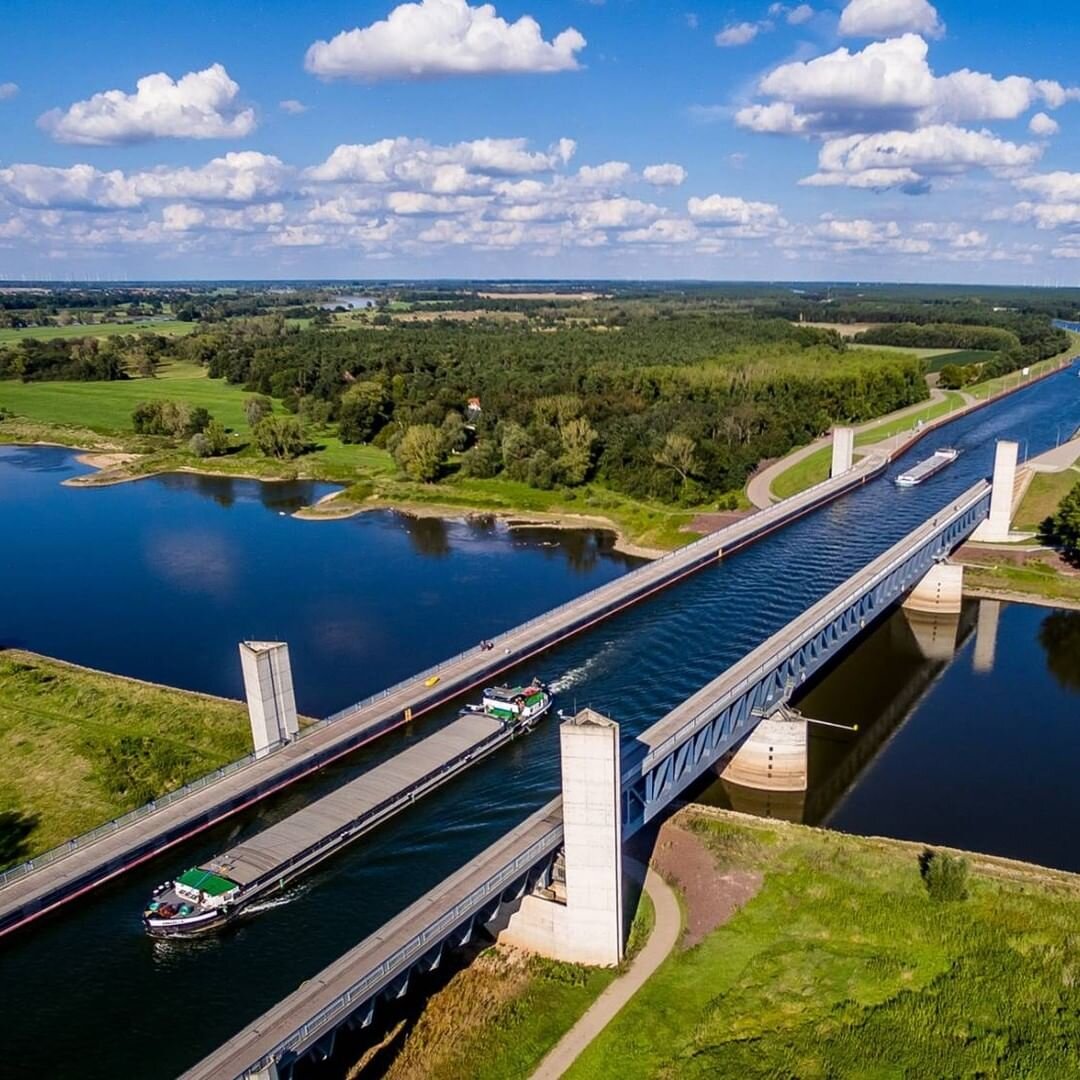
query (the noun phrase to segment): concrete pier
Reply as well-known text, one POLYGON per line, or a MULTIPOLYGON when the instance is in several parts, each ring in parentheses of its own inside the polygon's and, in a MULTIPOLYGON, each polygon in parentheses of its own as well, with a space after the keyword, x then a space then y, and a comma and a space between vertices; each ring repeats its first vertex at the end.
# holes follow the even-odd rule
POLYGON ((239 649, 255 753, 260 756, 296 737, 299 728, 288 647, 285 642, 241 642, 239 649))
POLYGON ((783 709, 761 720, 748 737, 737 749, 721 772, 721 779, 741 786, 777 792, 806 791, 808 779, 807 749, 808 741, 807 721, 793 712, 783 709))
POLYGON ((902 607, 907 610, 930 615, 960 614, 962 603, 963 569, 962 565, 939 562, 934 565, 902 602, 902 607))
POLYGON ((1013 498, 1017 476, 1018 445, 1015 441, 1001 440, 996 445, 991 502, 989 517, 976 530, 972 537, 973 541, 996 542, 1000 543, 1009 541, 1013 504, 1013 498))
POLYGON ((854 427, 838 427, 833 429, 832 438, 832 457, 830 477, 835 478, 849 471, 853 467, 855 435, 854 427))
POLYGON ((568 962, 613 967, 622 961, 624 950, 623 884, 619 725, 589 708, 563 723, 560 729, 565 867, 565 896, 525 896, 518 911, 511 915, 499 939, 568 962))

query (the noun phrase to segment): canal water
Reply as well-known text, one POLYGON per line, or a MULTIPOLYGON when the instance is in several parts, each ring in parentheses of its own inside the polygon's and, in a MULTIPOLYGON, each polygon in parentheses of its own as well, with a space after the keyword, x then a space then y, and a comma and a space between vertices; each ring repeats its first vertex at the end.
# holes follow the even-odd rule
MULTIPOLYGON (((285 518, 256 488, 228 487, 241 493, 229 508, 170 482, 142 482, 106 492, 55 488, 56 473, 32 478, 40 511, 19 518, 47 547, 22 538, 20 570, 5 585, 35 631, 11 623, 2 633, 28 646, 119 671, 134 662, 106 640, 137 614, 179 655, 172 661, 187 677, 149 676, 215 691, 236 687, 235 641, 247 635, 290 639, 303 709, 324 712, 437 658, 472 644, 563 597, 531 575, 547 572, 566 588, 573 561, 560 548, 522 549, 530 569, 498 578, 494 557, 469 579, 450 583, 461 548, 494 542, 462 525, 447 525, 449 554, 415 556, 417 539, 393 519, 308 523, 285 518), (154 583, 180 575, 187 585, 162 597, 192 596, 176 611, 115 580, 84 588, 87 528, 125 552, 103 572, 143 577, 147 564, 159 566, 154 583), (222 554, 226 518, 243 518, 235 533, 245 565, 239 568, 222 554), (377 671, 351 648, 370 636, 386 641, 377 671), (128 499, 126 511, 99 525, 93 500, 128 499), (373 625, 370 591, 388 595, 373 625), (227 622, 211 649, 201 650, 201 637, 227 622), (147 517, 164 526, 147 548, 147 517), (164 543, 172 570, 164 574, 155 559, 164 543), (63 579, 43 595, 47 577, 63 579), (166 546, 184 528, 180 545, 166 546)), ((152 885, 302 804, 447 721, 455 711, 448 707, 366 749, 278 799, 218 828, 88 897, 79 907, 7 941, 0 956, 0 985, 17 988, 21 1009, 0 1012, 7 1070, 17 1076, 64 1075, 158 1077, 181 1071, 459 866, 553 795, 558 787, 557 727, 549 723, 446 786, 330 862, 280 901, 223 935, 199 944, 150 942, 140 931, 139 910, 152 885)), ((934 433, 878 480, 785 528, 737 555, 522 666, 522 675, 539 675, 555 687, 563 707, 591 705, 619 721, 628 740, 990 471, 995 438, 1016 438, 1033 454, 1053 445, 1059 426, 1080 424, 1080 378, 1067 371, 934 433), (962 450, 957 463, 917 489, 898 489, 891 480, 914 461, 947 444, 962 450)), ((600 550, 584 588, 621 568, 600 550)), ((845 783, 835 811, 854 805, 861 785, 845 783)), ((1024 762, 1037 772, 1035 749, 1024 744, 1024 762)), ((595 538, 583 543, 584 561, 592 562, 595 538)), ((1016 726, 1017 739, 1032 729, 1027 715, 1016 726)))

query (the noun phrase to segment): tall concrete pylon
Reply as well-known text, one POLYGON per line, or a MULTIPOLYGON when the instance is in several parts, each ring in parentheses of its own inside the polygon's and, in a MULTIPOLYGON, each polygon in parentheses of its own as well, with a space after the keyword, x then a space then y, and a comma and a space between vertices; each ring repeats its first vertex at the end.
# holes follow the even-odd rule
POLYGON ((591 709, 583 710, 560 726, 564 830, 565 889, 552 888, 547 896, 525 895, 518 911, 511 915, 499 939, 563 961, 600 966, 616 966, 625 954, 619 725, 591 709))
POLYGON ((296 736, 299 729, 288 647, 285 642, 240 642, 239 649, 255 753, 259 756, 296 736))
POLYGON ((1015 490, 1018 454, 1018 442, 1000 439, 996 446, 989 517, 979 525, 972 535, 973 540, 991 542, 1007 542, 1010 534, 1013 498, 1015 490))
POLYGON ((832 433, 832 459, 830 473, 830 477, 836 477, 845 473, 851 469, 853 465, 855 434, 854 429, 850 427, 835 427, 832 433))

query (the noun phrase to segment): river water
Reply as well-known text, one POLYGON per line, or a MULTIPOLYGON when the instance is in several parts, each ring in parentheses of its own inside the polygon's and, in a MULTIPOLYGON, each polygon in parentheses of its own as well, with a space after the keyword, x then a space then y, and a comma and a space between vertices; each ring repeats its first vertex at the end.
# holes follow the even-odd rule
MULTIPOLYGON (((528 543, 505 559, 508 538, 462 524, 409 526, 390 516, 312 523, 281 516, 286 502, 311 493, 182 477, 93 491, 58 487, 56 481, 73 468, 69 456, 7 450, 0 462, 0 567, 20 567, 7 583, 2 638, 105 668, 216 692, 238 693, 235 642, 245 636, 289 639, 302 709, 324 713, 621 571, 594 537, 543 547, 528 543), (26 485, 20 498, 4 498, 13 485, 26 485)), ((141 932, 138 911, 151 886, 361 771, 448 720, 455 709, 448 707, 354 755, 275 801, 220 827, 88 897, 82 906, 13 938, 0 956, 0 985, 17 988, 21 1009, 0 1012, 6 1072, 20 1077, 63 1074, 169 1076, 183 1069, 370 932, 548 799, 558 787, 557 728, 549 723, 432 795, 329 863, 281 902, 218 938, 195 945, 150 942, 141 932)), ((1016 438, 1033 454, 1054 445, 1059 426, 1080 424, 1080 378, 1065 372, 930 435, 888 474, 701 574, 523 666, 554 685, 564 707, 591 705, 619 721, 628 740, 991 470, 995 438, 1016 438), (911 463, 947 444, 962 450, 957 463, 917 489, 898 489, 890 480, 911 463)), ((822 803, 839 827, 861 830, 861 783, 856 776, 822 803)), ((1026 713, 1012 726, 1013 752, 1037 775, 1039 746, 1026 713)), ((872 760, 871 776, 887 766, 909 723, 872 760)), ((847 748, 840 747, 829 766, 840 777, 847 748)), ((969 751, 966 768, 978 776, 980 755, 969 751)))

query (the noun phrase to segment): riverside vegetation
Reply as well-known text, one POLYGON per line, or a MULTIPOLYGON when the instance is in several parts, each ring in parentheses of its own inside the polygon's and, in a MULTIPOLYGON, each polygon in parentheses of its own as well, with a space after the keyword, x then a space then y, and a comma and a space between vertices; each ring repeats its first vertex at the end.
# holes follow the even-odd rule
MULTIPOLYGON (((115 477, 186 468, 271 477, 307 476, 343 482, 349 489, 328 508, 335 513, 385 502, 608 517, 638 542, 666 548, 687 540, 684 529, 698 511, 745 506, 742 487, 758 463, 810 441, 835 423, 860 423, 927 399, 926 361, 902 351, 850 346, 832 329, 792 322, 807 315, 843 322, 866 315, 866 298, 792 296, 789 290, 728 286, 688 289, 643 284, 583 292, 570 286, 545 298, 434 287, 378 289, 376 308, 331 314, 318 289, 283 295, 251 288, 227 295, 182 288, 115 293, 115 306, 126 314, 175 315, 191 332, 177 338, 149 333, 69 339, 25 339, 0 350, 0 406, 14 415, 0 426, 0 438, 101 446, 138 453, 115 477)), ((883 330, 961 350, 981 377, 1004 372, 1062 345, 1043 302, 1035 298, 1007 311, 968 297, 942 298, 933 288, 922 299, 903 290, 891 301, 906 323, 883 330)), ((5 298, 5 317, 28 331, 59 319, 103 320, 111 313, 74 290, 79 305, 64 309, 62 289, 55 304, 19 311, 5 298)))
POLYGON ((0 867, 31 857, 244 755, 250 748, 250 732, 243 704, 108 675, 17 650, 1 650, 0 655, 0 752, 6 765, 0 787, 0 867))
MULTIPOLYGON (((705 843, 720 873, 735 869, 761 872, 764 881, 758 893, 728 921, 692 948, 677 949, 569 1070, 569 1080, 650 1077, 890 1077, 971 1076, 1057 1079, 1080 1071, 1080 877, 986 857, 924 851, 917 845, 851 836, 691 806, 675 820, 705 843)), ((504 974, 494 962, 483 983, 463 977, 428 1005, 442 1017, 437 1027, 420 1021, 394 1075, 456 1080, 467 1076, 528 1075, 561 1032, 515 1039, 538 1026, 532 1005, 547 988, 545 971, 504 974), (509 1045, 521 1047, 513 1072, 497 1073, 509 1045), (472 994, 494 998, 472 1024, 472 994)), ((581 1001, 559 1023, 566 1030, 588 1002, 581 1001)))

